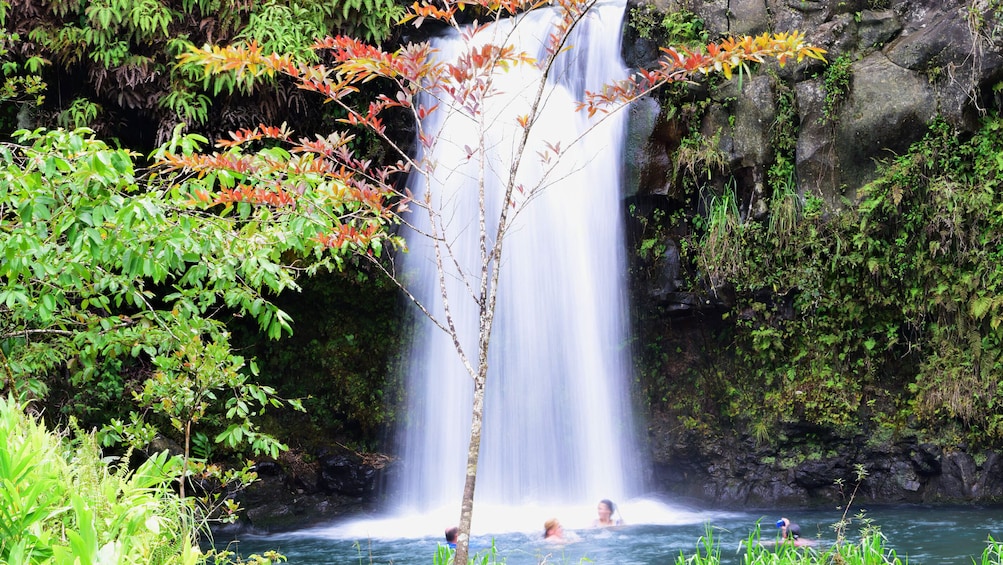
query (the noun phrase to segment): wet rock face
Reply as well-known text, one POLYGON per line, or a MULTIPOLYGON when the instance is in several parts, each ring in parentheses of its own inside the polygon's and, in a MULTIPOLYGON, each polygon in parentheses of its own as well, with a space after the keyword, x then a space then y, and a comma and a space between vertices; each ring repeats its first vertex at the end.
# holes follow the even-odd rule
POLYGON ((827 187, 826 193, 830 194, 844 186, 849 190, 862 186, 874 178, 876 167, 875 160, 881 156, 881 152, 904 153, 912 143, 922 138, 927 126, 938 114, 939 101, 936 89, 921 74, 896 65, 882 52, 876 52, 851 65, 852 88, 834 117, 834 144, 838 173, 833 175, 841 185, 827 187))
MULTIPOLYGON (((767 174, 779 158, 776 133, 787 130, 794 139, 793 155, 783 155, 793 166, 797 192, 821 198, 831 208, 840 207, 876 176, 878 162, 906 152, 911 144, 921 139, 934 119, 943 119, 962 136, 977 129, 980 113, 1001 103, 994 86, 1003 80, 1003 42, 996 36, 999 22, 972 20, 968 0, 686 0, 628 0, 622 53, 629 66, 646 67, 657 65, 659 38, 643 39, 631 23, 631 10, 643 12, 649 25, 672 11, 687 10, 702 20, 711 37, 742 33, 803 31, 810 42, 826 49, 828 64, 810 60, 781 67, 765 64, 753 75, 730 81, 716 80, 689 86, 672 99, 644 99, 632 107, 626 158, 626 197, 682 204, 706 199, 727 186, 733 187, 745 218, 763 219, 774 191, 767 174), (719 152, 726 164, 699 173, 711 177, 700 195, 687 194, 680 149, 695 130, 719 152)), ((709 301, 676 292, 670 272, 650 287, 647 298, 678 317, 728 306, 726 291, 709 301)))
MULTIPOLYGON (((685 9, 699 17, 712 36, 803 30, 809 41, 826 49, 829 63, 843 57, 850 61, 847 91, 834 94, 825 90, 826 65, 810 62, 774 69, 776 77, 794 91, 800 125, 797 135, 796 172, 800 191, 816 194, 834 206, 875 177, 875 161, 904 151, 922 136, 931 121, 942 116, 962 134, 975 129, 980 111, 996 103, 991 87, 1003 78, 1003 42, 994 37, 992 20, 974 26, 966 0, 714 0, 696 3, 683 0, 630 0, 627 12, 638 7, 663 13, 685 9)), ((708 93, 709 110, 705 113, 702 131, 721 131, 721 146, 728 152, 729 168, 719 175, 737 179, 739 196, 755 194, 762 172, 772 164, 775 154, 764 145, 764 131, 770 131, 771 109, 778 107, 777 87, 746 79, 741 89, 727 84, 708 93), (723 121, 713 106, 725 106, 723 121)), ((660 117, 634 123, 647 133, 634 133, 650 156, 633 159, 640 169, 633 176, 637 194, 671 195, 675 189, 671 185, 673 163, 664 157, 673 153, 685 128, 667 127, 675 118, 671 108, 663 108, 660 117)), ((628 23, 624 31, 624 57, 629 66, 651 66, 658 57, 657 43, 642 38, 628 23)))
POLYGON ((339 516, 367 511, 379 502, 379 487, 396 468, 392 465, 375 464, 350 451, 332 449, 298 459, 283 458, 282 462, 266 461, 258 463, 255 468, 259 480, 237 495, 238 500, 246 510, 241 521, 227 529, 249 529, 259 531, 281 531, 301 528, 330 520, 339 516))
POLYGON ((772 506, 814 506, 845 503, 854 490, 856 502, 918 503, 998 502, 1003 491, 1003 459, 996 453, 974 455, 961 450, 949 451, 909 438, 879 442, 865 436, 843 437, 819 435, 818 431, 789 425, 775 431, 783 440, 772 447, 764 447, 739 431, 728 437, 704 437, 700 432, 683 429, 667 415, 655 416, 649 429, 653 455, 652 478, 656 490, 679 498, 723 506, 759 507, 772 506), (861 480, 857 475, 860 465, 867 473, 861 480))
POLYGON ((351 496, 361 496, 371 492, 375 489, 375 470, 360 465, 361 461, 356 457, 346 454, 328 455, 320 459, 317 480, 318 490, 325 493, 336 493, 351 496))

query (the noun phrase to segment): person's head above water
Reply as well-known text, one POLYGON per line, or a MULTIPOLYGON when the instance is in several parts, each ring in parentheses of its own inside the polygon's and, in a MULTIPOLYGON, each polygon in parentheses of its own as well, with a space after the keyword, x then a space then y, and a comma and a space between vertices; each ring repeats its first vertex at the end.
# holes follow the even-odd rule
POLYGON ((457 540, 458 532, 458 527, 454 527, 446 528, 445 533, 445 538, 448 543, 455 544, 457 540))
POLYGON ((783 517, 776 522, 776 527, 781 529, 781 537, 785 539, 789 537, 794 540, 797 540, 800 536, 800 528, 798 524, 792 523, 787 517, 783 517))
POLYGON ((612 522, 612 516, 616 510, 615 504, 610 499, 603 499, 598 502, 597 510, 599 522, 604 524, 612 522))
POLYGON ((544 539, 563 538, 563 529, 559 521, 555 518, 551 518, 544 523, 544 539))

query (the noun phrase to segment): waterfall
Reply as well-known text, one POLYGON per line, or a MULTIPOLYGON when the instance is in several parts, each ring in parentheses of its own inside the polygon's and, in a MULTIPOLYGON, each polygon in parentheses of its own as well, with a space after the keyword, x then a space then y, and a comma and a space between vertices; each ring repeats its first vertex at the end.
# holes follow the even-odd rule
MULTIPOLYGON (((475 506, 594 505, 601 498, 623 499, 640 493, 641 457, 628 395, 633 378, 629 354, 621 189, 625 112, 591 120, 574 106, 584 93, 628 75, 619 55, 623 2, 598 5, 580 22, 552 73, 545 104, 519 172, 527 187, 542 181, 547 186, 540 196, 518 204, 519 213, 505 240, 495 325, 492 338, 475 506), (537 155, 549 142, 571 150, 560 160, 560 168, 546 175, 537 155)), ((447 506, 458 512, 469 443, 472 381, 458 360, 450 338, 419 313, 405 364, 408 403, 400 438, 403 467, 395 499, 404 511, 422 512, 447 506)), ((476 292, 480 270, 477 236, 477 177, 480 167, 464 146, 477 147, 478 125, 453 109, 441 108, 422 124, 439 138, 431 154, 422 155, 437 164, 431 180, 431 202, 444 214, 447 240, 457 254, 460 272, 449 273, 450 304, 472 363, 476 363, 477 309, 460 278, 467 275, 476 292)), ((487 164, 489 218, 497 213, 517 134, 516 116, 526 113, 523 95, 537 90, 539 71, 521 65, 497 77, 502 93, 484 111, 490 127, 483 133, 493 151, 487 164)), ((427 238, 409 232, 409 252, 403 256, 404 273, 413 293, 437 315, 443 313, 433 250, 427 238)), ((542 42, 551 32, 556 12, 544 8, 496 25, 486 35, 510 35, 517 48, 542 57, 542 42)), ((441 57, 455 57, 463 43, 455 35, 434 40, 441 57)), ((415 206, 410 219, 418 231, 428 230, 427 216, 415 206)), ((413 177, 410 189, 421 199, 426 181, 413 177)))

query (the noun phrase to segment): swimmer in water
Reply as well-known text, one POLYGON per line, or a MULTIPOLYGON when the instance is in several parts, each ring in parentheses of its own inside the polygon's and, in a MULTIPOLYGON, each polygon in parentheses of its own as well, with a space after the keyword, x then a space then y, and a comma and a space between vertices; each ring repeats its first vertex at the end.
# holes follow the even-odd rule
POLYGON ((618 518, 614 520, 613 516, 616 512, 616 507, 614 503, 608 499, 604 499, 599 501, 597 508, 598 518, 592 524, 592 528, 603 528, 623 525, 623 521, 618 518))

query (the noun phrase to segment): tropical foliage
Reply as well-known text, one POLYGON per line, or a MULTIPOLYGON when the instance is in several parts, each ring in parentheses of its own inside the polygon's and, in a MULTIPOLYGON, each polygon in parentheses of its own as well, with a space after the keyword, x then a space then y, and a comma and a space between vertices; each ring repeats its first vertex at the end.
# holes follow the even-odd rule
POLYGON ((730 329, 721 335, 720 347, 735 355, 720 357, 717 367, 696 368, 684 382, 705 392, 695 396, 668 392, 673 385, 648 380, 654 397, 690 398, 690 405, 676 404, 676 408, 707 424, 719 413, 725 422, 751 422, 753 429, 773 427, 778 420, 807 423, 848 432, 862 415, 894 433, 914 425, 934 431, 947 446, 963 442, 974 448, 998 446, 1003 440, 997 383, 1003 360, 999 328, 1003 320, 1000 257, 1003 202, 998 187, 1003 174, 1000 116, 988 115, 973 137, 962 136, 941 120, 906 154, 884 163, 878 179, 858 191, 856 200, 834 210, 816 196, 792 194, 789 189, 774 192, 768 222, 743 217, 734 205, 734 195, 727 190, 715 199, 706 218, 694 222, 679 246, 707 279, 690 278, 691 288, 733 294, 736 304, 727 315, 730 329))
POLYGON ((403 339, 407 322, 399 291, 391 281, 364 261, 355 260, 341 270, 299 280, 300 292, 277 295, 273 302, 293 320, 294 333, 279 340, 269 339, 260 332, 258 324, 250 320, 235 320, 227 325, 232 329, 231 343, 245 355, 256 359, 260 372, 255 381, 275 388, 284 396, 302 399, 303 412, 288 410, 271 410, 260 423, 290 445, 289 458, 301 453, 307 456, 336 442, 356 450, 369 453, 386 451, 384 443, 396 424, 404 419, 399 409, 404 403, 400 364, 405 354, 403 339))
POLYGON ((292 53, 311 59, 315 56, 309 47, 315 39, 338 31, 376 42, 387 40, 403 7, 393 0, 359 0, 331 1, 303 0, 252 2, 225 0, 107 0, 84 2, 77 0, 14 0, 0 3, 0 51, 5 89, 0 91, 1 125, 5 134, 13 130, 14 115, 21 111, 20 122, 51 127, 62 125, 91 127, 105 136, 114 136, 135 147, 151 148, 169 138, 176 124, 183 123, 222 132, 234 119, 273 119, 280 115, 301 124, 324 123, 320 116, 296 91, 265 79, 258 85, 236 84, 231 77, 221 76, 205 83, 190 69, 175 64, 175 57, 193 45, 252 42, 271 52, 292 53), (30 101, 35 83, 59 84, 62 96, 30 101), (21 93, 13 98, 6 89, 16 85, 21 93), (236 99, 215 96, 222 91, 238 95, 236 99))
MULTIPOLYGON (((0 145, 0 258, 0 271, 6 283, 0 295, 4 318, 0 347, 4 365, 0 388, 23 398, 64 398, 62 409, 89 427, 99 427, 101 445, 146 446, 159 431, 178 438, 190 478, 180 483, 182 496, 189 481, 198 481, 205 498, 204 512, 231 519, 236 508, 220 487, 229 482, 243 483, 254 479, 248 468, 225 471, 207 461, 213 453, 235 456, 276 456, 285 446, 260 429, 260 415, 266 407, 299 406, 299 401, 279 399, 273 388, 252 383, 257 365, 234 352, 226 323, 236 316, 255 320, 262 333, 275 338, 290 331, 289 318, 268 297, 297 287, 298 275, 339 268, 342 252, 379 253, 384 241, 394 241, 381 230, 388 216, 382 206, 373 208, 349 189, 307 180, 298 183, 301 209, 297 214, 275 214, 275 210, 290 206, 288 197, 273 193, 267 206, 247 204, 249 192, 226 173, 172 176, 136 169, 130 151, 109 148, 86 131, 18 132, 18 143, 0 145), (332 249, 331 238, 340 238, 341 248, 332 249)), ((240 155, 245 170, 263 170, 291 157, 287 152, 265 149, 240 155)), ((197 136, 174 139, 167 149, 192 152, 200 142, 197 136)))
POLYGON ((283 556, 271 551, 242 557, 228 550, 202 549, 202 545, 212 539, 203 514, 176 493, 175 485, 185 474, 185 461, 164 451, 147 457, 131 452, 121 457, 107 457, 93 433, 85 433, 73 424, 67 432, 55 432, 39 418, 31 415, 33 405, 20 403, 9 396, 0 400, 0 527, 0 562, 24 564, 44 563, 53 565, 91 563, 196 565, 201 563, 263 565, 286 561, 283 556))
MULTIPOLYGON (((7 324, 0 342, 6 363, 3 388, 19 396, 44 398, 57 389, 77 398, 67 406, 86 406, 96 422, 115 415, 98 436, 104 445, 146 445, 157 429, 172 429, 182 443, 184 479, 179 483, 182 497, 193 480, 204 486, 233 479, 252 480, 251 474, 223 475, 207 461, 216 448, 238 455, 275 455, 284 447, 258 428, 261 409, 285 405, 272 388, 251 383, 257 365, 234 353, 227 321, 248 316, 272 339, 290 330, 290 319, 270 298, 297 286, 296 276, 340 267, 346 255, 378 260, 386 249, 403 245, 386 230, 414 205, 431 216, 435 232, 442 226, 438 211, 401 189, 400 179, 412 170, 428 175, 430 168, 390 134, 386 124, 404 114, 418 123, 418 143, 427 148, 438 141, 421 127, 421 120, 438 109, 415 104, 420 91, 451 100, 472 117, 480 114, 483 100, 495 94, 492 76, 514 66, 534 66, 546 75, 574 26, 591 8, 592 2, 558 2, 562 20, 539 60, 506 45, 475 46, 457 61, 436 61, 428 44, 410 44, 392 52, 344 35, 305 43, 357 11, 370 15, 336 25, 375 37, 396 12, 394 6, 360 2, 316 11, 310 2, 243 4, 192 1, 176 6, 151 0, 35 5, 26 0, 3 6, 0 18, 31 40, 6 68, 9 76, 30 78, 13 84, 26 96, 44 60, 17 61, 27 53, 68 69, 86 61, 87 82, 97 96, 80 96, 61 109, 57 120, 70 128, 94 122, 111 107, 154 114, 164 146, 151 156, 156 168, 140 170, 137 155, 98 142, 88 130, 22 130, 2 150, 3 261, 0 274, 9 282, 0 296, 7 324), (373 134, 393 157, 376 162, 356 151, 357 137, 345 130, 312 137, 267 124, 238 129, 207 154, 203 136, 182 134, 181 119, 202 123, 209 117, 210 96, 270 94, 273 101, 292 94, 279 81, 322 95, 342 124, 373 134), (361 104, 352 96, 377 77, 391 93, 361 104), (194 48, 194 42, 234 42, 228 47, 194 48), (183 33, 197 20, 197 34, 183 33), (176 66, 163 60, 180 53, 176 66)), ((822 57, 796 33, 725 39, 701 48, 666 49, 658 67, 589 95, 580 104, 588 116, 618 110, 637 97, 674 82, 709 73, 749 73, 751 63, 822 57)), ((504 237, 515 211, 503 206, 492 234, 481 221, 482 267, 474 298, 484 324, 475 352, 456 347, 476 386, 467 488, 461 517, 460 560, 466 559, 488 348, 504 237)), ((542 2, 476 2, 439 5, 416 4, 403 21, 439 20, 455 27, 460 10, 470 8, 492 20, 544 6, 542 2)), ((545 93, 541 81, 526 114, 517 119, 519 146, 524 147, 545 93)), ((529 201, 542 186, 517 186, 513 169, 502 201, 529 201)), ((235 509, 225 497, 211 498, 209 510, 229 514, 235 509)), ((438 323, 457 338, 449 311, 438 323)), ((470 41, 484 27, 475 24, 463 32, 470 41)), ((451 252, 443 245, 440 269, 451 252)))
POLYGON ((143 461, 134 471, 129 471, 128 461, 122 460, 111 467, 104 461, 95 436, 78 433, 68 439, 52 433, 39 420, 26 414, 22 405, 8 397, 0 399, 0 502, 0 561, 7 563, 52 563, 191 564, 204 562, 198 545, 196 516, 173 492, 173 483, 182 473, 182 461, 163 452, 143 461))

